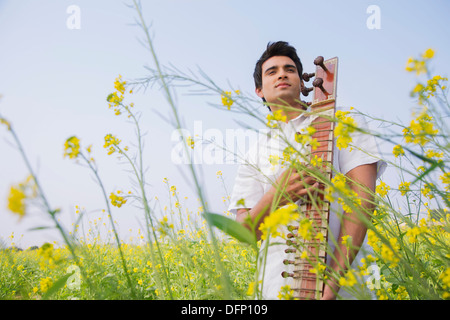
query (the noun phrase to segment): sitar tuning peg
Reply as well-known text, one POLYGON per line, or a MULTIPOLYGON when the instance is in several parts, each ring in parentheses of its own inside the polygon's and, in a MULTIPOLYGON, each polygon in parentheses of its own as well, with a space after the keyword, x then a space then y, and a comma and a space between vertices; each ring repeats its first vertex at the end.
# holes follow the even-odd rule
POLYGON ((312 82, 313 86, 319 88, 325 95, 329 95, 328 93, 323 86, 323 79, 321 78, 317 78, 312 82))
POLYGON ((307 102, 302 100, 301 102, 306 106, 308 107, 309 105, 310 107, 312 103, 311 102, 307 102))
POLYGON ((315 76, 315 73, 303 73, 302 78, 304 81, 308 82, 311 78, 315 76))
POLYGON ((289 273, 285 271, 284 270, 281 274, 282 277, 285 278, 291 277, 294 278, 294 274, 293 273, 289 273))
POLYGON ((319 56, 314 60, 314 64, 317 66, 320 66, 326 73, 330 73, 329 72, 325 65, 324 64, 324 58, 323 56, 319 56))
POLYGON ((308 96, 309 95, 309 91, 310 92, 314 89, 312 88, 303 87, 301 91, 301 92, 304 96, 308 96))

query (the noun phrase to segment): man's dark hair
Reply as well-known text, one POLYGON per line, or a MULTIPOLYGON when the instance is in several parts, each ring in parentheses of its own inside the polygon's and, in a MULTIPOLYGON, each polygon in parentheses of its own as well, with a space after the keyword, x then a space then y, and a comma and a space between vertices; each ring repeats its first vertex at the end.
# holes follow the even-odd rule
MULTIPOLYGON (((255 88, 262 88, 262 66, 265 61, 274 56, 286 56, 292 59, 296 66, 298 73, 301 79, 303 71, 302 64, 298 56, 295 48, 291 46, 288 42, 282 41, 276 42, 269 42, 266 49, 257 62, 254 71, 253 75, 255 84, 255 88)), ((264 97, 263 99, 264 103, 265 101, 264 97)))

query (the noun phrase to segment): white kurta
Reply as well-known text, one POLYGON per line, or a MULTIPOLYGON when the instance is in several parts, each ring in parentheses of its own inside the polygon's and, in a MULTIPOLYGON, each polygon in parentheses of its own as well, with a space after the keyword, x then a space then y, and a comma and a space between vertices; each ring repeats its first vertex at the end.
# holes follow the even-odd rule
MULTIPOLYGON (((285 139, 298 150, 302 150, 303 146, 295 141, 295 132, 304 132, 316 117, 301 115, 287 123, 281 123, 279 129, 272 129, 268 135, 261 135, 256 144, 251 147, 240 165, 235 179, 235 183, 230 200, 229 211, 235 214, 239 208, 252 208, 271 187, 276 178, 288 167, 276 162, 277 156, 282 159, 282 152, 286 145, 285 139), (245 205, 236 204, 240 199, 244 199, 245 205)), ((377 163, 377 178, 382 174, 387 164, 380 159, 380 153, 375 138, 370 135, 354 132, 351 136, 353 149, 349 148, 340 150, 335 146, 333 160, 333 167, 344 175, 354 168, 364 164, 377 163)), ((293 259, 292 255, 284 252, 288 247, 284 239, 279 237, 270 239, 270 245, 268 249, 263 282, 263 299, 276 299, 282 286, 293 283, 293 279, 280 277, 283 271, 289 271, 292 265, 283 265, 283 259, 293 259)), ((336 203, 331 203, 329 227, 329 246, 334 250, 332 238, 337 239, 340 229, 340 221, 338 217, 342 211, 342 207, 336 203)), ((356 268, 363 256, 363 252, 371 250, 365 238, 362 248, 354 260, 351 268, 356 268)), ((363 116, 351 114, 359 128, 369 128, 363 116)), ((341 289, 339 295, 345 298, 352 297, 341 289)), ((264 250, 265 242, 261 246, 261 250, 264 250)), ((289 233, 286 228, 283 233, 289 233)))

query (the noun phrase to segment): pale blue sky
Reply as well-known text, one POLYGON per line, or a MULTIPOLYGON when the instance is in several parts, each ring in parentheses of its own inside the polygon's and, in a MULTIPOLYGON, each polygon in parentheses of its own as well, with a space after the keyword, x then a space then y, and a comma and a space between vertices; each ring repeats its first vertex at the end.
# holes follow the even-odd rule
MULTIPOLYGON (((408 56, 417 56, 430 46, 437 52, 432 66, 443 76, 449 76, 450 64, 448 60, 450 29, 448 23, 449 1, 320 1, 255 1, 167 0, 162 1, 142 1, 145 17, 150 24, 156 50, 162 64, 172 64, 183 70, 200 68, 225 90, 231 85, 252 97, 254 91, 252 74, 255 63, 269 41, 286 40, 296 47, 306 71, 313 71, 312 62, 317 55, 339 56, 338 105, 353 106, 366 113, 388 119, 408 121, 413 104, 408 94, 417 79, 403 70, 408 56), (369 15, 366 11, 371 4, 380 7, 381 29, 369 30, 366 25, 369 15)), ((79 136, 84 145, 92 144, 108 192, 120 188, 128 190, 130 186, 128 174, 115 158, 107 157, 102 147, 104 134, 112 132, 126 141, 133 141, 133 128, 122 118, 115 117, 107 107, 105 97, 112 91, 115 77, 120 74, 126 79, 146 76, 144 65, 153 66, 152 57, 137 40, 143 33, 133 24, 136 12, 124 5, 132 1, 45 0, 35 1, 0 1, 0 94, 4 96, 0 102, 0 112, 12 122, 53 206, 63 209, 61 219, 69 228, 75 205, 85 206, 88 211, 104 208, 100 192, 87 170, 62 157, 64 140, 73 135, 79 136), (65 11, 71 4, 80 7, 81 29, 69 30, 65 24, 70 15, 65 11)), ((170 140, 173 127, 158 116, 155 110, 167 116, 171 114, 168 105, 156 88, 134 98, 137 107, 142 113, 142 127, 147 133, 146 152, 150 196, 167 196, 162 180, 165 176, 178 187, 181 197, 190 196, 190 210, 196 212, 196 197, 180 173, 188 174, 185 167, 172 165, 170 155, 174 142, 170 140)), ((24 247, 58 239, 54 232, 25 232, 28 228, 48 223, 43 215, 35 213, 18 223, 17 218, 5 209, 9 186, 24 179, 27 173, 18 152, 5 141, 11 140, 4 128, 0 128, 0 220, 0 238, 5 239, 14 231, 17 244, 24 247)), ((220 96, 187 96, 185 91, 178 91, 177 102, 186 127, 192 130, 195 121, 202 121, 203 130, 212 129, 225 130, 239 127, 235 120, 256 124, 250 118, 210 107, 208 102, 220 102, 220 96)), ((201 166, 204 174, 203 182, 212 210, 223 213, 222 197, 225 193, 215 174, 219 170, 223 171, 227 189, 231 191, 237 165, 205 165, 201 166)), ((142 215, 132 207, 124 207, 113 212, 125 240, 128 229, 138 230, 142 215)))

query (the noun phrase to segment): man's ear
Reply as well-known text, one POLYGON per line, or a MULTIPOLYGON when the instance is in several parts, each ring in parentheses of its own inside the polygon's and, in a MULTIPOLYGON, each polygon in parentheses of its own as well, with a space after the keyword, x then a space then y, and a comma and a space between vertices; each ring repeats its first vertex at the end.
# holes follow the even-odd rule
POLYGON ((302 92, 305 86, 304 87, 304 82, 302 79, 300 82, 300 86, 301 92, 302 92))
POLYGON ((264 95, 262 91, 262 88, 256 88, 255 90, 255 94, 256 93, 258 97, 263 98, 264 98, 264 95))

